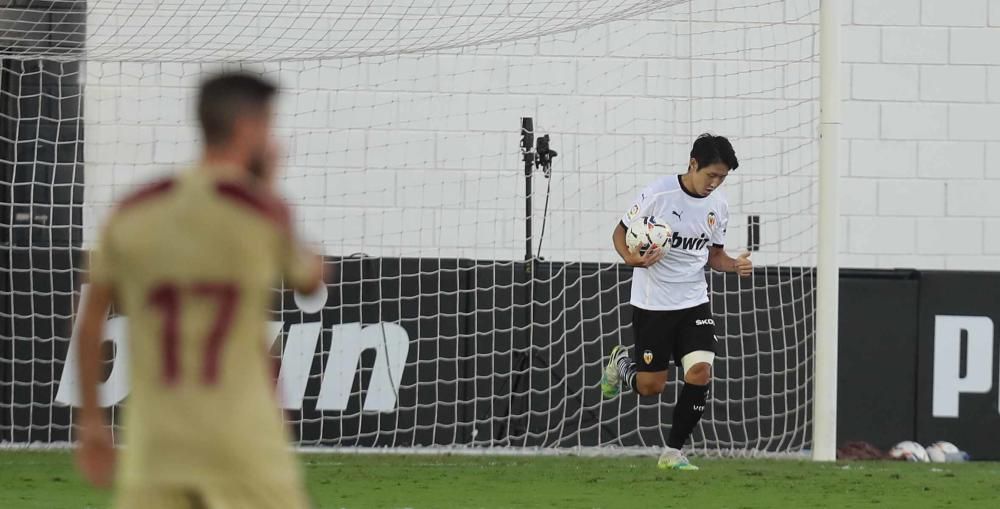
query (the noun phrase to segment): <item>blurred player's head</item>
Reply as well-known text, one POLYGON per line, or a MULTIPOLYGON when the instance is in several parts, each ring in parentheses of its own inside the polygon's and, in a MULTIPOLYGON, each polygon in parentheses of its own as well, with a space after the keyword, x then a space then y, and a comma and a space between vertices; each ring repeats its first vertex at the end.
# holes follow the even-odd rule
POLYGON ((271 133, 273 99, 277 93, 277 86, 256 76, 236 72, 219 74, 208 79, 202 84, 198 100, 197 111, 206 146, 207 152, 220 155, 243 168, 256 177, 267 177, 273 169, 279 148, 271 133))
POLYGON ((687 183, 692 187, 691 191, 702 196, 706 196, 720 186, 731 171, 736 170, 739 164, 731 143, 727 138, 706 133, 699 136, 694 143, 690 155, 687 183))

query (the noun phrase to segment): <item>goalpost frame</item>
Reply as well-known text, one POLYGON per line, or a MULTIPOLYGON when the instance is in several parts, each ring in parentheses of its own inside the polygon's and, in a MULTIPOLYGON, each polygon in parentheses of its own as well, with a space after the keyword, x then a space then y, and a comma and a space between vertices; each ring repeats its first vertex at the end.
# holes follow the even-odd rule
POLYGON ((840 127, 841 122, 840 79, 840 0, 820 0, 820 119, 818 237, 815 372, 812 459, 818 461, 836 461, 836 447, 839 280, 838 248, 839 226, 839 210, 838 199, 840 127))
MULTIPOLYGON (((366 411, 365 364, 339 369, 329 385, 358 398, 315 409, 322 383, 307 383, 308 413, 294 418, 300 443, 331 447, 359 443, 405 447, 532 448, 599 447, 612 453, 619 444, 660 445, 665 437, 660 411, 642 413, 632 401, 604 403, 593 382, 608 342, 621 342, 621 291, 629 277, 612 262, 587 263, 595 252, 608 256, 607 239, 587 218, 617 190, 607 183, 645 175, 647 158, 683 150, 697 124, 710 122, 752 142, 759 166, 774 169, 739 194, 783 233, 766 243, 791 267, 752 292, 719 276, 718 294, 732 300, 721 313, 734 325, 725 339, 729 362, 719 373, 736 381, 731 388, 719 383, 697 451, 749 457, 777 451, 802 457, 836 434, 811 430, 816 424, 833 423, 816 401, 836 379, 825 339, 836 337, 836 298, 823 300, 817 325, 816 252, 834 244, 817 243, 817 174, 818 152, 819 10, 838 6, 791 2, 777 24, 772 0, 749 0, 729 29, 712 36, 700 24, 719 15, 693 6, 630 23, 638 14, 677 2, 622 0, 623 8, 580 5, 574 12, 544 0, 533 12, 559 14, 543 29, 499 21, 492 14, 422 5, 369 13, 332 7, 324 16, 363 19, 361 32, 322 25, 304 32, 293 22, 306 13, 271 12, 277 22, 233 46, 227 31, 205 32, 220 45, 189 44, 170 16, 147 16, 125 4, 91 20, 106 40, 89 41, 85 59, 90 67, 90 120, 77 110, 63 120, 88 129, 90 152, 120 156, 87 157, 88 184, 87 200, 71 203, 74 218, 83 211, 91 226, 141 171, 182 163, 193 140, 176 105, 180 90, 220 59, 253 61, 293 83, 281 115, 296 141, 284 162, 298 172, 284 180, 309 214, 299 221, 322 231, 330 253, 353 253, 376 247, 376 262, 354 265, 351 279, 339 278, 336 285, 353 285, 329 306, 364 310, 364 323, 408 321, 417 358, 407 364, 406 391, 397 390, 393 410, 366 411), (523 283, 536 265, 518 260, 518 176, 499 133, 513 111, 554 120, 573 134, 574 164, 583 170, 562 185, 557 220, 567 241, 535 285, 523 283), (540 83, 511 80, 523 66, 565 64, 578 54, 595 67, 573 64, 540 83), (555 85, 566 100, 540 101, 520 112, 511 94, 549 93, 555 85), (360 216, 373 231, 362 239, 337 234, 360 216), (364 178, 398 176, 400 189, 386 191, 386 180, 354 188, 359 172, 364 178), (115 33, 158 33, 164 36, 122 44, 115 33), (437 154, 453 140, 474 140, 464 153, 437 154), (425 53, 433 60, 433 83, 427 84, 426 66, 413 63, 425 53), (168 129, 121 129, 119 123, 168 125, 168 129), (340 197, 365 200, 359 205, 326 207, 340 197), (555 29, 591 31, 540 40, 555 29), (332 75, 349 84, 333 92, 324 85, 332 75), (155 106, 139 113, 128 106, 149 98, 155 106), (483 46, 498 28, 504 47, 483 46), (663 43, 686 49, 664 59, 663 43), (398 31, 422 11, 416 31, 398 31), (348 375, 358 377, 358 390, 342 388, 348 375), (378 95, 396 90, 401 100, 380 101, 378 95), (791 175, 799 185, 766 185, 791 175), (534 51, 507 50, 526 39, 534 51), (460 207, 477 211, 475 215, 441 212, 460 207), (443 242, 440 230, 462 240, 443 242), (503 383, 514 375, 530 383, 503 383), (394 156, 373 158, 374 149, 394 156), (331 171, 330 160, 347 167, 331 171), (459 135, 456 118, 467 122, 459 135)), ((66 361, 56 341, 27 341, 24 356, 0 361, 18 364, 19 379, 0 380, 0 391, 26 396, 0 402, 1 418, 27 440, 69 440, 72 414, 50 396, 66 361), (47 421, 31 418, 48 412, 47 421)), ((50 249, 47 256, 27 253, 17 271, 24 281, 46 285, 25 304, 53 306, 53 315, 17 314, 33 330, 51 330, 61 343, 75 309, 63 306, 82 273, 74 260, 57 269, 50 264, 60 252, 50 249)), ((321 316, 312 359, 302 380, 327 381, 331 323, 363 319, 335 310, 321 316)), ((237 25, 252 5, 236 1, 221 12, 183 16, 186 27, 213 28, 224 18, 237 25)), ((293 330, 315 330, 286 293, 280 303, 286 344, 293 330)), ((822 85, 827 95, 839 95, 835 66, 822 85)), ((26 171, 46 181, 47 171, 30 161, 26 171)), ((372 336, 358 333, 350 341, 364 348, 372 336)), ((539 241, 525 251, 527 259, 537 252, 539 241)), ((27 229, 47 233, 50 223, 27 229)))

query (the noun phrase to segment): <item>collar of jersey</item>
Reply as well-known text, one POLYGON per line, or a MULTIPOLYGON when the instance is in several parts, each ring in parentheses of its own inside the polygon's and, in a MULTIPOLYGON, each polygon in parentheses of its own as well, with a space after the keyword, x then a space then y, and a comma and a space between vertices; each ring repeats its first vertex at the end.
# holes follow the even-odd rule
POLYGON ((702 196, 695 194, 685 187, 682 179, 682 175, 677 175, 678 182, 681 189, 684 193, 693 198, 699 199, 703 199, 708 196, 702 196))

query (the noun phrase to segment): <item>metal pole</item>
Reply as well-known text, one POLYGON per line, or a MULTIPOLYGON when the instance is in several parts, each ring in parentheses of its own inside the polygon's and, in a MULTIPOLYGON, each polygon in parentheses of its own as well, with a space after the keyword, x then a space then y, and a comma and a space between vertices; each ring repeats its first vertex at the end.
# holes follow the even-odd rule
POLYGON ((838 193, 839 168, 838 157, 841 118, 840 105, 840 56, 839 39, 840 21, 840 0, 822 0, 820 10, 820 132, 819 159, 819 213, 817 275, 817 303, 814 406, 813 419, 813 459, 817 461, 836 461, 837 378, 838 374, 838 315, 839 283, 838 246, 839 218, 838 193))
POLYGON ((533 119, 530 116, 521 118, 521 147, 524 165, 525 187, 525 261, 530 261, 533 257, 532 234, 532 178, 534 158, 534 154, 533 150, 534 144, 533 119))

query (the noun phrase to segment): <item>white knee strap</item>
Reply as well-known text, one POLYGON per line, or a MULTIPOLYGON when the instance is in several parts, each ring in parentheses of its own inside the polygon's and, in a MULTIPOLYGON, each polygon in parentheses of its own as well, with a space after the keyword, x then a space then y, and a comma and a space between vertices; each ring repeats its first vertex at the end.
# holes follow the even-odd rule
POLYGON ((715 356, 714 352, 708 351, 693 351, 683 356, 681 360, 685 375, 695 364, 702 363, 706 363, 712 366, 715 356))

